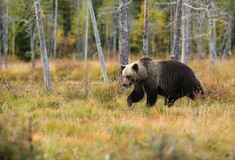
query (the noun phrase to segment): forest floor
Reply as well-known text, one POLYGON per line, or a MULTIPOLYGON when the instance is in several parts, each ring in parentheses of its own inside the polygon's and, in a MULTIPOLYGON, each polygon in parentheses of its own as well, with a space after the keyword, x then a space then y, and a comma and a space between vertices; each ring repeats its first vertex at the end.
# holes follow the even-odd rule
POLYGON ((160 159, 164 160, 177 159, 210 159, 217 160, 228 159, 235 160, 235 63, 235 59, 216 62, 213 66, 208 60, 188 62, 190 66, 202 83, 206 96, 204 100, 192 101, 186 98, 179 99, 172 108, 165 107, 163 98, 159 97, 156 106, 149 108, 145 107, 145 99, 129 108, 126 103, 126 99, 131 90, 121 88, 116 77, 118 65, 115 61, 107 62, 109 81, 108 85, 103 84, 100 65, 98 61, 89 61, 87 69, 83 69, 83 63, 75 60, 52 60, 50 65, 53 91, 49 93, 43 93, 43 81, 42 70, 38 60, 36 69, 32 71, 30 63, 15 61, 9 65, 9 69, 0 72, 0 159, 39 159, 52 160, 103 159, 107 160, 116 159, 160 159))

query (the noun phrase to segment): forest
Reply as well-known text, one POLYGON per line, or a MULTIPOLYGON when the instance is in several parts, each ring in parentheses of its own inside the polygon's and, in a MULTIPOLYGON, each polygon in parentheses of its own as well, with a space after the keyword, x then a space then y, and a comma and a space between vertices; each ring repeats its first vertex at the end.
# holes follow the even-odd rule
POLYGON ((157 159, 161 160, 186 159, 202 160, 206 159, 231 160, 235 159, 235 60, 235 0, 85 0, 0 0, 0 160, 50 160, 103 159, 107 160, 120 159, 157 159), (176 101, 174 105, 169 108, 164 105, 164 97, 159 96, 156 104, 152 107, 146 106, 146 96, 139 102, 128 108, 127 97, 132 91, 132 87, 125 89, 122 85, 122 66, 133 62, 143 57, 147 57, 157 60, 166 60, 179 61, 187 65, 193 70, 200 81, 205 93, 205 97, 194 100, 184 97, 176 101))

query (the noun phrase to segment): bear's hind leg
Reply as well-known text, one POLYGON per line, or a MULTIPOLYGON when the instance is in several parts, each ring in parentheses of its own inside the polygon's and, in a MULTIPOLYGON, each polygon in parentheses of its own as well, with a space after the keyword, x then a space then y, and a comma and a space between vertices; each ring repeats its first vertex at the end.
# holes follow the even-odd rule
POLYGON ((134 85, 134 89, 129 96, 128 95, 127 102, 129 107, 133 104, 131 103, 139 102, 142 98, 143 100, 144 95, 144 91, 142 85, 143 84, 138 83, 134 85))

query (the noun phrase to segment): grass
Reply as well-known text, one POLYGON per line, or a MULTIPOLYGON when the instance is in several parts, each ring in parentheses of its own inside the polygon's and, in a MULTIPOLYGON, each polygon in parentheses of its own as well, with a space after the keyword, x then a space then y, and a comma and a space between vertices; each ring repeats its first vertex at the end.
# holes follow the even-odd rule
POLYGON ((126 99, 131 90, 121 88, 116 76, 118 63, 114 61, 107 62, 107 68, 110 81, 109 85, 103 85, 100 66, 98 61, 88 61, 88 69, 84 69, 82 63, 75 60, 51 60, 51 72, 53 88, 53 93, 43 93, 43 79, 41 65, 37 62, 38 69, 32 70, 29 63, 14 61, 7 70, 0 71, 0 159, 6 160, 11 159, 46 159, 66 160, 85 159, 159 159, 165 160, 176 159, 219 159, 235 159, 235 123, 235 69, 235 60, 218 62, 212 66, 206 59, 200 62, 195 61, 189 63, 202 83, 206 94, 205 100, 192 101, 186 98, 178 100, 173 107, 169 109, 163 106, 164 100, 160 96, 155 107, 145 108, 145 99, 128 109, 126 99))

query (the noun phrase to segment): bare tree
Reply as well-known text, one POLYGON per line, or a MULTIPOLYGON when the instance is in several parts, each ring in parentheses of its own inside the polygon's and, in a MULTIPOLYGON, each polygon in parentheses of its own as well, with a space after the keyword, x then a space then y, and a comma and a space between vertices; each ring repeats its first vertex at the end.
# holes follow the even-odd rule
POLYGON ((146 57, 148 56, 148 9, 149 1, 147 0, 145 0, 144 5, 144 29, 143 44, 143 56, 146 57))
POLYGON ((209 35, 210 51, 211 62, 213 65, 216 58, 216 56, 215 43, 213 37, 213 25, 211 17, 211 13, 213 8, 211 7, 213 7, 211 1, 212 0, 207 0, 208 6, 207 10, 208 22, 208 29, 209 35))
POLYGON ((112 31, 113 45, 113 57, 116 58, 117 46, 117 29, 116 25, 117 21, 116 23, 116 19, 114 15, 114 13, 112 17, 113 19, 112 23, 112 27, 113 33, 112 31))
POLYGON ((181 24, 182 8, 182 6, 183 0, 177 0, 177 4, 176 13, 174 20, 175 25, 174 26, 174 34, 173 47, 171 55, 171 59, 175 60, 179 60, 180 43, 180 36, 181 28, 180 30, 181 24))
POLYGON ((57 40, 56 42, 57 28, 57 23, 58 9, 58 0, 54 0, 55 5, 54 12, 54 23, 53 38, 53 54, 55 58, 56 56, 56 44, 57 40))
MULTIPOLYGON (((188 10, 187 8, 184 4, 182 7, 182 18, 183 16, 182 21, 182 45, 181 60, 182 63, 187 64, 188 54, 188 49, 187 45, 188 39, 187 40, 188 36, 188 10)), ((186 4, 188 0, 185 0, 185 2, 186 4)))
POLYGON ((101 46, 100 39, 97 27, 96 20, 93 8, 93 5, 91 0, 87 0, 90 12, 92 24, 93 28, 96 41, 97 48, 98 52, 101 65, 102 69, 102 72, 105 85, 106 84, 108 83, 108 79, 105 63, 102 50, 101 46))
POLYGON ((227 16, 226 31, 225 38, 226 42, 225 43, 225 47, 223 52, 222 59, 224 59, 226 57, 228 59, 232 58, 231 57, 231 36, 232 20, 232 14, 229 13, 227 16))
POLYGON ((46 44, 45 40, 44 29, 42 19, 40 3, 40 0, 34 0, 34 4, 36 16, 36 19, 38 31, 40 44, 41 59, 43 64, 44 80, 44 88, 46 92, 47 92, 52 90, 51 83, 50 75, 49 64, 47 53, 46 44))
POLYGON ((128 24, 127 9, 127 5, 126 0, 119 0, 119 43, 120 61, 119 72, 119 76, 121 76, 121 71, 122 73, 121 66, 121 65, 125 65, 128 64, 129 58, 129 40, 128 35, 129 37, 128 28, 128 24))
MULTIPOLYGON (((202 41, 203 43, 202 38, 203 31, 204 21, 204 16, 205 12, 202 8, 200 11, 199 9, 198 24, 198 36, 197 51, 197 59, 200 60, 202 56, 202 44, 203 46, 202 41)), ((204 4, 204 0, 200 0, 200 3, 201 5, 204 4)))

